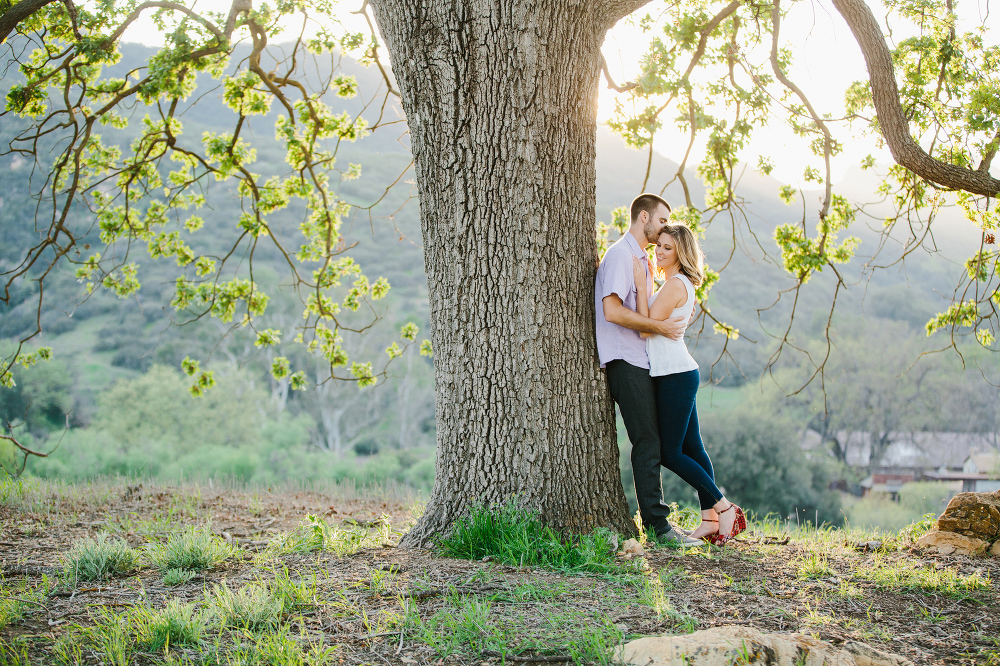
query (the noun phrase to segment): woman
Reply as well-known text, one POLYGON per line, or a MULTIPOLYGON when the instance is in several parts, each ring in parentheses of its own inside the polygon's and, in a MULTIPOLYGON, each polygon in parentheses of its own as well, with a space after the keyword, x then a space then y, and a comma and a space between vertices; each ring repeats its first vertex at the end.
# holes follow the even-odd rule
MULTIPOLYGON (((715 483, 713 467, 701 439, 696 404, 696 396, 700 380, 697 364, 688 351, 683 340, 673 340, 657 335, 642 334, 646 339, 651 373, 656 384, 659 428, 661 443, 661 463, 697 490, 701 507, 702 523, 689 535, 694 538, 702 538, 716 545, 723 545, 746 528, 746 520, 742 509, 728 501, 715 483)), ((655 249, 656 265, 664 279, 663 284, 647 304, 647 272, 643 260, 634 257, 635 280, 637 289, 637 313, 660 321, 681 316, 687 321, 695 305, 695 290, 704 280, 703 256, 694 233, 684 225, 667 224, 660 231, 655 249)))

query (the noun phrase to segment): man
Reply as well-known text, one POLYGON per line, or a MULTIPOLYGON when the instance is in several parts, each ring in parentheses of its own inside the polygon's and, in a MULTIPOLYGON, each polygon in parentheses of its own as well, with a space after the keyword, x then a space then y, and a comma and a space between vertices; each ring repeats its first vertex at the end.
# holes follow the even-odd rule
POLYGON ((632 445, 631 459, 636 496, 643 528, 654 530, 658 541, 680 546, 704 545, 701 540, 692 539, 673 528, 668 521, 669 507, 663 502, 660 478, 660 441, 658 431, 655 388, 650 374, 645 342, 639 332, 659 334, 678 340, 682 335, 686 324, 682 318, 657 321, 636 313, 636 290, 632 257, 637 257, 646 267, 649 295, 653 289, 646 247, 656 242, 659 229, 668 222, 671 211, 669 204, 660 196, 645 193, 633 200, 630 210, 630 227, 627 233, 607 250, 598 268, 595 287, 596 330, 597 346, 601 367, 605 369, 612 397, 618 407, 632 445))

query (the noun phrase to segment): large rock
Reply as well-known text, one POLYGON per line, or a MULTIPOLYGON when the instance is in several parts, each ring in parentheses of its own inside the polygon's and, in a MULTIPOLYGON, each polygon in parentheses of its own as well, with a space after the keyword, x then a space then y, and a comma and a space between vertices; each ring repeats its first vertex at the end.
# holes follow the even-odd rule
POLYGON ((916 543, 920 546, 940 554, 949 555, 953 554, 960 555, 975 555, 983 553, 990 547, 989 542, 955 533, 935 529, 922 536, 916 543))
POLYGON ((992 493, 958 493, 949 503, 945 511, 938 520, 937 529, 943 532, 951 532, 983 541, 989 544, 1000 539, 1000 491, 992 493))
POLYGON ((749 666, 915 666, 912 662, 899 656, 882 652, 861 643, 850 642, 840 647, 809 637, 797 634, 774 634, 764 633, 752 628, 740 626, 723 626, 679 636, 648 637, 629 642, 616 651, 617 661, 634 666, 731 666, 736 663, 749 666))

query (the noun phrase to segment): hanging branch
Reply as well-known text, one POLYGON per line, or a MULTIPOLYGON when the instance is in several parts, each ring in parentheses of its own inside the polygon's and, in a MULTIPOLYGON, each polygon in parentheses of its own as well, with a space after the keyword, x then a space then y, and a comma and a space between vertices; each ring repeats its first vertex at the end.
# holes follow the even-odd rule
POLYGON ((876 19, 864 0, 833 0, 834 5, 848 24, 864 55, 869 76, 872 96, 881 132, 896 162, 926 180, 946 188, 994 198, 1000 193, 1000 180, 991 177, 988 170, 996 148, 991 155, 984 154, 982 163, 977 170, 965 168, 936 159, 923 150, 910 134, 909 124, 901 104, 892 57, 876 19))

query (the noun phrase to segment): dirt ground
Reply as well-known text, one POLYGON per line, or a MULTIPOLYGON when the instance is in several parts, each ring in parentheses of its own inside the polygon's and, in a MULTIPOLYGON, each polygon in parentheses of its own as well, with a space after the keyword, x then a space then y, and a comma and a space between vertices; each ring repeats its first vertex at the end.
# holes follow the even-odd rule
MULTIPOLYGON (((1000 664, 1000 561, 996 558, 925 556, 903 540, 836 531, 786 535, 755 524, 732 547, 682 552, 654 547, 622 575, 575 575, 507 566, 496 562, 444 559, 429 551, 396 548, 399 538, 420 508, 407 498, 379 499, 353 490, 235 489, 204 487, 108 483, 85 486, 39 485, 0 496, 0 599, 29 599, 19 617, 0 619, 0 664, 56 664, 62 659, 58 647, 111 616, 126 618, 138 608, 161 609, 170 599, 202 607, 212 586, 266 584, 282 573, 309 588, 311 603, 284 618, 282 626, 302 645, 333 648, 326 657, 341 664, 485 664, 529 661, 607 663, 613 644, 639 637, 739 623, 772 632, 800 632, 832 642, 859 641, 923 664, 1000 664), (239 549, 236 555, 180 585, 165 586, 161 572, 145 563, 133 572, 98 583, 56 583, 73 543, 100 533, 116 535, 141 550, 185 526, 205 526, 239 549), (328 551, 280 553, 273 548, 282 535, 296 531, 310 515, 367 537, 363 548, 340 557, 328 551)), ((188 646, 155 653, 132 647, 122 664, 209 663, 206 648, 188 646)), ((91 642, 74 659, 85 664, 116 663, 91 642)), ((215 655, 236 640, 215 633, 215 655)))

